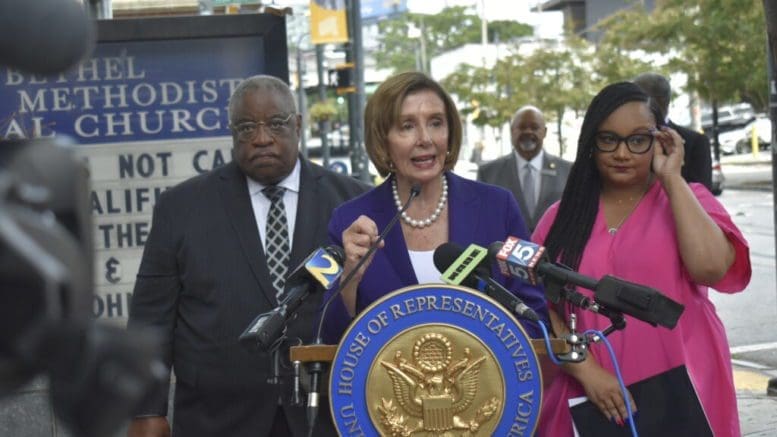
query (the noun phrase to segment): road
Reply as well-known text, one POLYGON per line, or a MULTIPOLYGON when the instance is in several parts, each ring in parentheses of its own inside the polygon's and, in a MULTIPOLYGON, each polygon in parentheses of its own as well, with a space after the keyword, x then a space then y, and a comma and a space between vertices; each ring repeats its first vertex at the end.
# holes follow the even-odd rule
MULTIPOLYGON (((727 294, 712 292, 710 295, 725 326, 735 359, 756 363, 772 369, 777 368, 777 286, 775 264, 775 243, 772 192, 763 190, 750 190, 726 189, 718 198, 728 211, 750 244, 750 251, 753 275, 750 283, 743 293, 727 294)), ((742 172, 751 175, 756 172, 742 172)))

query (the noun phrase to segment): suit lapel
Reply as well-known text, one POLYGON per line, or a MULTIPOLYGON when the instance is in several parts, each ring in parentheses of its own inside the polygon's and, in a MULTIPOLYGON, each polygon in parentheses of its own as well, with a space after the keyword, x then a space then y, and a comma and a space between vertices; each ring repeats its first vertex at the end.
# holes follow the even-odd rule
MULTIPOLYGON (((380 250, 386 250, 388 258, 399 279, 404 286, 415 284, 418 282, 409 257, 407 246, 401 227, 401 223, 397 222, 385 237, 385 248, 380 250)), ((394 205, 394 201, 391 192, 391 183, 389 178, 376 189, 378 190, 374 205, 372 207, 376 214, 373 218, 380 233, 386 228, 397 211, 394 205)))
POLYGON ((456 176, 451 173, 447 173, 449 188, 449 209, 448 213, 449 225, 449 240, 462 245, 464 241, 472 241, 473 230, 479 229, 482 212, 479 208, 477 193, 465 184, 462 179, 456 176))
POLYGON ((297 266, 309 253, 313 251, 318 240, 317 236, 319 229, 323 222, 322 217, 328 217, 327 211, 325 211, 326 203, 321 201, 319 180, 321 176, 320 172, 306 161, 300 157, 300 186, 293 242, 293 246, 291 250, 289 272, 297 266))
POLYGON ((219 181, 218 188, 223 210, 226 214, 239 242, 245 258, 263 294, 271 305, 276 305, 275 290, 269 278, 269 272, 266 266, 266 260, 261 243, 245 177, 234 162, 233 162, 218 170, 219 181))
MULTIPOLYGON (((559 179, 557 177, 559 170, 555 158, 545 153, 543 160, 543 168, 541 174, 541 180, 540 193, 535 212, 546 209, 549 199, 555 189, 555 185, 559 179)), ((533 228, 539 218, 538 216, 531 218, 532 228, 533 228)))

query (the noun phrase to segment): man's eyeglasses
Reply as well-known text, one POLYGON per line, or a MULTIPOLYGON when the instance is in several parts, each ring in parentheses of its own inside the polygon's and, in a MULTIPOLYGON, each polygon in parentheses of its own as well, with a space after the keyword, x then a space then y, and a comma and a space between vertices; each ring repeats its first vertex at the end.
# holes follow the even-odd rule
POLYGON ((294 112, 284 118, 281 116, 273 116, 267 121, 247 121, 232 125, 232 129, 237 133, 237 136, 240 141, 248 141, 253 139, 258 134, 259 130, 263 126, 267 128, 272 136, 278 136, 286 134, 288 131, 290 121, 295 114, 294 112))
POLYGON ((638 154, 643 154, 649 151, 653 144, 654 140, 653 135, 646 133, 640 133, 622 137, 612 132, 603 131, 596 134, 595 139, 595 147, 602 152, 613 152, 617 149, 621 142, 625 143, 627 148, 631 153, 638 154))

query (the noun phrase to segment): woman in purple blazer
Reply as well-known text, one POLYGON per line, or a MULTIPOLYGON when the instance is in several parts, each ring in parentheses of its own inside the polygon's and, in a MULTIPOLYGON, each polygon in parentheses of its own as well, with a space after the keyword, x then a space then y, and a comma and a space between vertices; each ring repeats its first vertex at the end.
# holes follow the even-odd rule
MULTIPOLYGON (((388 78, 369 100, 365 110, 365 144, 372 162, 386 181, 369 192, 342 205, 334 211, 329 224, 329 238, 345 250, 343 278, 349 274, 398 211, 408 200, 412 186, 417 183, 422 189, 402 217, 399 226, 393 228, 367 262, 360 269, 339 296, 334 299, 325 314, 323 336, 326 343, 336 343, 355 315, 385 294, 409 285, 441 282, 440 275, 433 262, 433 251, 443 243, 454 242, 464 247, 472 243, 485 247, 495 241, 503 241, 510 235, 529 240, 529 236, 517 203, 511 193, 501 188, 461 178, 450 171, 456 163, 461 145, 462 128, 455 105, 450 97, 438 83, 421 73, 407 72, 388 78)), ((494 268, 494 277, 547 321, 548 315, 542 290, 503 276, 494 268)), ((521 320, 530 337, 540 337, 539 328, 532 322, 521 320)), ((325 303, 338 287, 333 287, 324 298, 325 303)))

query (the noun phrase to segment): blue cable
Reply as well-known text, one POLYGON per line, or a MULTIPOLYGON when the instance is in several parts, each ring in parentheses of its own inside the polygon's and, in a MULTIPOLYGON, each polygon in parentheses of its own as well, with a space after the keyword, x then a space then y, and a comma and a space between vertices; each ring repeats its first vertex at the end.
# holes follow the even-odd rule
POLYGON ((551 360, 554 364, 559 365, 564 364, 559 360, 558 360, 553 352, 552 347, 550 343, 550 339, 549 334, 544 322, 541 319, 538 324, 542 331, 546 348, 547 354, 551 360))
MULTIPOLYGON (((629 417, 628 421, 631 431, 633 437, 639 437, 633 419, 633 412, 632 408, 614 352, 610 343, 602 332, 595 330, 586 330, 583 335, 593 335, 598 336, 607 348, 612 362, 622 395, 624 399, 629 417)), ((544 322, 539 321, 538 325, 542 331, 546 348, 547 354, 553 363, 557 365, 564 364, 554 355, 550 342, 549 334, 544 322)))
POLYGON ((624 401, 626 405, 629 417, 627 420, 629 424, 633 437, 639 437, 634 423, 631 403, 629 399, 615 355, 611 345, 604 334, 597 330, 588 330, 583 333, 586 335, 597 335, 606 346, 610 356, 624 401))

